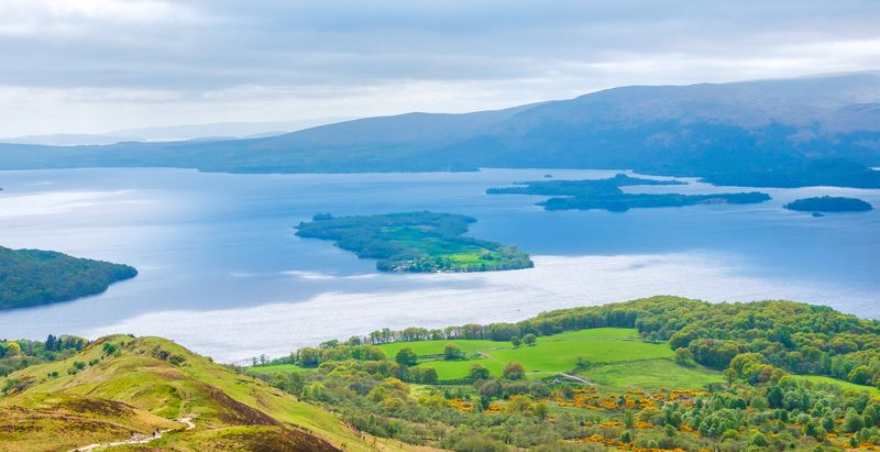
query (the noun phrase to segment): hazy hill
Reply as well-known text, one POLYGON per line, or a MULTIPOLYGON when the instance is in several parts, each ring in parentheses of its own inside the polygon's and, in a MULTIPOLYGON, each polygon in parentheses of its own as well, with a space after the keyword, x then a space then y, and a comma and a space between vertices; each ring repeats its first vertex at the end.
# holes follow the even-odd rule
MULTIPOLYGON (((341 423, 335 416, 251 377, 241 375, 164 339, 112 336, 95 341, 81 352, 68 359, 29 367, 8 376, 4 381, 4 396, 0 397, 0 450, 20 451, 64 450, 94 444, 128 440, 138 435, 152 435, 157 431, 167 431, 149 447, 182 451, 227 450, 301 451, 370 450, 366 439, 341 423)), ((384 450, 397 450, 392 442, 380 443, 384 450)))
POLYGON ((141 141, 141 137, 131 136, 122 136, 111 134, 89 134, 59 133, 58 134, 32 135, 0 138, 0 141, 13 144, 34 145, 63 146, 98 145, 108 145, 128 141, 141 141))
POLYGON ((880 174, 864 167, 880 165, 880 75, 874 72, 805 78, 681 86, 632 86, 601 91, 573 99, 533 104, 503 110, 458 114, 415 113, 342 122, 272 137, 230 141, 155 143, 129 143, 61 149, 45 147, 0 146, 0 169, 25 168, 104 166, 156 166, 191 167, 211 171, 250 172, 336 172, 470 170, 483 167, 630 168, 652 173, 703 176, 718 183, 775 186, 792 186, 817 184, 880 187, 880 174))
POLYGON ((109 145, 124 142, 155 142, 196 140, 203 141, 271 137, 338 121, 338 117, 308 120, 263 122, 226 122, 182 125, 163 127, 148 127, 110 131, 105 133, 89 134, 64 133, 0 138, 0 142, 17 144, 61 146, 109 145))

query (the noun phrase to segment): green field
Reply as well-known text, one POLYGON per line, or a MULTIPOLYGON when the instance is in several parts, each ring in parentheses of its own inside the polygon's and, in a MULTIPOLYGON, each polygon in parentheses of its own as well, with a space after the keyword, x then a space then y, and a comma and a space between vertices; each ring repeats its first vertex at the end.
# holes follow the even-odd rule
POLYGON ((253 366, 247 368, 248 373, 258 375, 270 375, 285 374, 293 372, 299 372, 308 371, 308 369, 292 364, 272 364, 274 365, 253 366))
POLYGON ((637 361, 615 363, 593 367, 578 374, 597 384, 617 388, 624 388, 635 386, 647 389, 668 388, 699 388, 710 383, 722 383, 724 379, 721 373, 699 366, 691 368, 681 366, 677 364, 670 358, 662 358, 637 361))
POLYGON ((505 365, 510 362, 520 362, 525 368, 529 378, 540 378, 576 369, 579 357, 589 361, 592 366, 578 374, 603 385, 621 387, 636 385, 676 387, 698 387, 711 382, 722 381, 720 374, 701 368, 685 368, 672 362, 673 352, 666 343, 650 343, 642 341, 636 330, 619 328, 598 328, 562 333, 558 335, 539 337, 535 346, 522 345, 517 349, 509 342, 481 340, 428 341, 395 343, 379 346, 392 359, 402 348, 411 348, 420 358, 419 366, 430 367, 436 370, 441 381, 465 378, 473 364, 479 364, 487 368, 493 376, 500 376, 505 365), (453 342, 469 357, 465 360, 445 361, 440 356, 445 346, 453 342))
POLYGON ((814 375, 794 375, 793 378, 811 382, 815 384, 828 384, 837 386, 846 391, 866 391, 875 396, 880 396, 880 388, 870 386, 860 385, 845 381, 826 376, 814 375))

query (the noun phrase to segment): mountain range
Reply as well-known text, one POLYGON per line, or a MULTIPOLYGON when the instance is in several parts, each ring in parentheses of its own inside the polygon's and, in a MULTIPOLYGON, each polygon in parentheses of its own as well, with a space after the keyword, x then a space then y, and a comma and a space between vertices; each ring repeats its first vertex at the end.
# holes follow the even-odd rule
POLYGON ((215 139, 152 143, 122 143, 99 146, 58 147, 14 144, 0 144, 0 169, 149 166, 191 168, 207 171, 272 173, 311 172, 468 171, 483 167, 532 168, 586 168, 629 169, 654 174, 702 177, 716 184, 785 187, 812 185, 880 187, 880 173, 869 168, 880 165, 880 72, 866 72, 800 78, 681 86, 629 86, 596 92, 572 99, 529 104, 506 109, 459 114, 413 113, 340 122, 275 136, 243 139, 215 139))

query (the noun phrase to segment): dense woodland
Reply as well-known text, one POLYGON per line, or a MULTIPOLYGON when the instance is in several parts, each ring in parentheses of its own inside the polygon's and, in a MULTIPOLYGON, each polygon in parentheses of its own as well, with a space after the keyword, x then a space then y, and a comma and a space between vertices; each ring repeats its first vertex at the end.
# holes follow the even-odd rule
MULTIPOLYGON (((409 328, 401 331, 383 330, 343 342, 329 341, 319 347, 302 349, 277 363, 293 363, 308 370, 262 376, 276 386, 335 411, 360 430, 417 444, 437 445, 458 451, 509 450, 526 447, 531 450, 601 450, 618 447, 737 451, 742 450, 840 450, 861 445, 880 445, 880 397, 869 388, 880 386, 880 324, 823 307, 784 301, 719 304, 669 297, 656 297, 623 303, 548 312, 522 322, 456 326, 443 329, 409 328), (565 331, 611 326, 637 328, 644 341, 665 342, 675 351, 675 361, 683 367, 702 365, 724 371, 726 383, 685 390, 611 389, 561 378, 526 379, 523 366, 511 362, 500 375, 493 375, 476 363, 465 381, 438 383, 436 374, 418 366, 419 357, 404 348, 394 356, 386 356, 377 344, 399 341, 482 339, 498 341, 540 340, 565 331), (815 382, 796 374, 820 374, 862 385, 856 391, 837 383, 815 382)), ((453 354, 440 359, 458 359, 453 354)))
POLYGON ((129 266, 94 260, 73 257, 57 252, 25 249, 17 250, 0 247, 0 310, 5 309, 33 306, 69 300, 103 292, 113 283, 135 277, 138 272, 129 266))
POLYGON ((297 235, 307 238, 315 238, 334 241, 336 246, 355 253, 358 257, 378 259, 377 267, 380 271, 397 272, 464 272, 506 270, 528 268, 534 266, 528 255, 514 247, 463 236, 475 219, 468 216, 427 212, 410 212, 380 215, 337 217, 327 214, 316 215, 311 222, 305 222, 298 225, 297 235))
POLYGON ((563 180, 522 182, 513 187, 491 188, 487 190, 487 194, 520 194, 553 196, 549 199, 538 203, 548 210, 583 210, 600 209, 618 212, 626 211, 633 208, 676 207, 712 203, 746 204, 763 202, 771 199, 768 194, 757 192, 690 195, 671 193, 653 194, 633 193, 626 193, 620 187, 638 185, 683 185, 681 181, 634 178, 621 173, 611 178, 591 180, 563 180))
POLYGON ((821 196, 823 197, 816 197, 800 199, 787 204, 783 207, 790 210, 812 212, 852 212, 869 211, 874 208, 868 203, 860 199, 843 197, 821 196))

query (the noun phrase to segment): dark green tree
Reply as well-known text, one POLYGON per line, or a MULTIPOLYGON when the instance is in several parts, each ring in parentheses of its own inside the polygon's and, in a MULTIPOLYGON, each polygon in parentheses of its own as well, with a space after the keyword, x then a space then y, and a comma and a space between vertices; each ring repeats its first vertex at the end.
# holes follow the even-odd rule
POLYGON ((418 362, 418 357, 416 353, 410 348, 403 348, 397 353, 395 357, 395 361, 399 364, 403 366, 415 366, 418 362))

